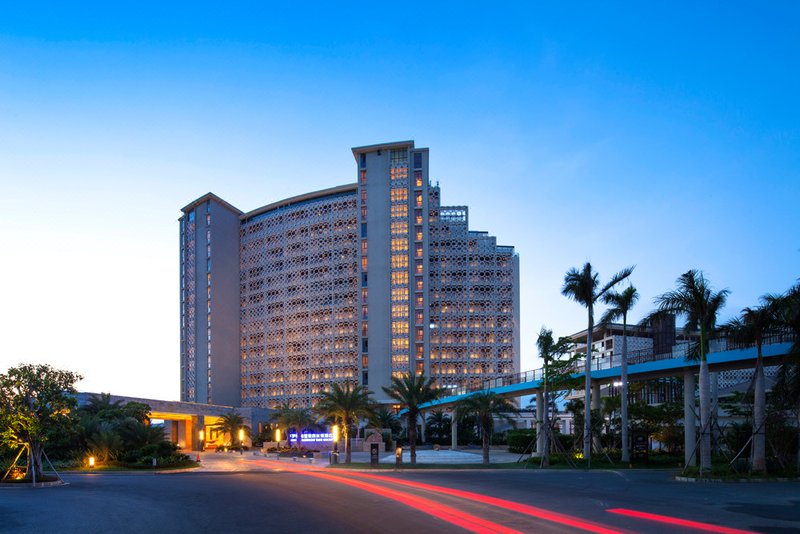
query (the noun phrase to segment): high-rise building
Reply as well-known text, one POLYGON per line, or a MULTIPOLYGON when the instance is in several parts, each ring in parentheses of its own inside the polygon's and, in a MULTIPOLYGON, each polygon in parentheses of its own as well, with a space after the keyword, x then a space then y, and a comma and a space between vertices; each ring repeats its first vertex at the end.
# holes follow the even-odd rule
POLYGON ((269 407, 285 404, 311 406, 334 381, 367 384, 379 401, 390 402, 381 387, 390 385, 391 377, 423 371, 442 388, 479 384, 482 380, 519 372, 519 265, 513 247, 497 245, 495 237, 468 229, 468 208, 440 206, 440 187, 429 185, 427 148, 415 148, 413 140, 354 148, 356 183, 292 197, 245 213, 210 193, 184 207, 181 220, 181 400, 193 402, 269 407))

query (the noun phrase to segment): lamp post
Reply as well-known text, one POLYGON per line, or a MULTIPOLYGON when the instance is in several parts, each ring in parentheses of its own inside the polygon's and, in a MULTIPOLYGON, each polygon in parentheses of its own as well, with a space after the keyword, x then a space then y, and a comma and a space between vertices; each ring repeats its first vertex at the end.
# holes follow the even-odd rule
POLYGON ((199 436, 200 446, 200 450, 203 451, 204 451, 204 445, 205 435, 204 430, 201 429, 198 434, 199 436))
POLYGON ((244 428, 240 428, 238 433, 240 444, 240 454, 244 453, 243 452, 243 442, 245 433, 244 432, 244 428))

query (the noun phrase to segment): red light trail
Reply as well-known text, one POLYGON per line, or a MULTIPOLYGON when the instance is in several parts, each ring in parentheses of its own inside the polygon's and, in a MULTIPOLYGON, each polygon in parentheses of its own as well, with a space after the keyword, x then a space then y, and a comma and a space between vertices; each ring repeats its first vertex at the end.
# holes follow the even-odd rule
POLYGON ((686 527, 704 531, 725 534, 753 534, 752 531, 748 531, 705 523, 656 514, 621 508, 608 509, 607 512, 615 514, 658 522, 678 526, 686 527))
POLYGON ((522 534, 521 532, 458 510, 431 500, 355 480, 310 470, 291 470, 300 474, 333 481, 358 488, 374 494, 389 498, 430 515, 475 533, 482 534, 496 533, 501 534, 522 534))

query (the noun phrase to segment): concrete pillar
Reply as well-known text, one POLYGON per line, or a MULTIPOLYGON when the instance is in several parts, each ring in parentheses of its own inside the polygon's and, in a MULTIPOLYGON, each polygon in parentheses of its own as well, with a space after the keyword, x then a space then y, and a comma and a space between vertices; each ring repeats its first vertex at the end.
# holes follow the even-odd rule
POLYGON ((718 393, 719 389, 719 373, 715 372, 710 373, 711 387, 711 430, 713 451, 718 452, 719 445, 721 437, 719 433, 719 425, 718 421, 719 413, 719 397, 718 393))
POLYGON ((536 390, 536 443, 535 456, 539 457, 544 454, 545 442, 545 433, 543 424, 544 418, 545 408, 546 410, 543 392, 542 390, 536 390))
POLYGON ((426 444, 426 431, 425 416, 424 414, 420 414, 421 423, 420 428, 420 439, 422 444, 426 444))
POLYGON ((451 450, 457 450, 458 432, 458 424, 457 419, 454 412, 451 416, 451 450))
POLYGON ((692 369, 684 369, 684 426, 685 438, 684 442, 685 458, 685 465, 696 465, 699 450, 695 451, 696 441, 696 425, 695 402, 695 396, 696 382, 695 375, 692 369))
POLYGON ((204 416, 200 415, 198 416, 194 416, 189 420, 186 421, 187 449, 191 443, 191 450, 198 451, 202 450, 202 443, 199 437, 199 432, 204 429, 204 416))
MULTIPOLYGON (((600 395, 601 386, 600 382, 596 380, 592 380, 591 407, 592 410, 599 410, 601 405, 601 393, 600 395)), ((600 451, 602 448, 602 444, 598 435, 593 438, 593 446, 595 450, 600 451)), ((600 428, 600 421, 596 421, 592 418, 593 427, 600 428)))

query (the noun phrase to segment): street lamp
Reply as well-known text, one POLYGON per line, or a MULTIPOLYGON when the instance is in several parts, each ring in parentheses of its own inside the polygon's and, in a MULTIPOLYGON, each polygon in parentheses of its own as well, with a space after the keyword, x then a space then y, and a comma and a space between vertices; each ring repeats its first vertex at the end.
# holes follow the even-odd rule
POLYGON ((278 445, 279 446, 280 446, 281 438, 281 432, 280 428, 276 428, 275 431, 275 440, 278 445))
POLYGON ((238 435, 240 443, 240 454, 244 453, 243 452, 244 441, 244 437, 245 433, 244 434, 244 429, 243 427, 239 429, 238 435))
POLYGON ((89 459, 89 467, 93 469, 95 466, 95 458, 94 456, 90 456, 89 459))

